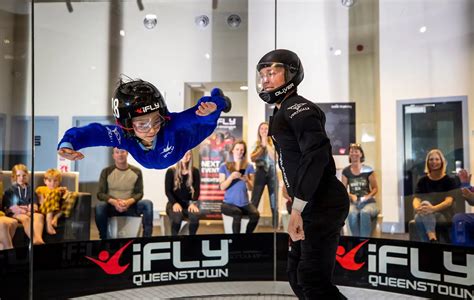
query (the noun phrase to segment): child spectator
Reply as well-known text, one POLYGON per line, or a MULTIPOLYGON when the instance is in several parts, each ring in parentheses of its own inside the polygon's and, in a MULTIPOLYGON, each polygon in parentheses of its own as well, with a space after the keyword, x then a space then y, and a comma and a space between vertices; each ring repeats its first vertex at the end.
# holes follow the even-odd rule
POLYGON ((58 219, 62 216, 69 217, 77 197, 77 193, 68 191, 66 187, 60 186, 61 180, 62 179, 61 174, 57 169, 48 169, 44 175, 44 182, 45 186, 39 186, 36 190, 36 194, 38 197, 40 205, 39 210, 43 215, 46 215, 46 229, 48 234, 52 235, 56 234, 56 228, 58 223, 58 219))
POLYGON ((37 245, 40 244, 44 244, 42 235, 44 224, 44 216, 37 212, 38 208, 36 201, 34 201, 31 187, 28 183, 29 179, 29 173, 27 167, 22 164, 18 164, 13 167, 11 176, 12 180, 12 184, 10 188, 5 191, 3 198, 3 207, 7 215, 16 219, 22 223, 25 232, 28 237, 33 240, 33 244, 37 245), (30 220, 32 212, 34 213, 34 221, 33 225, 34 229, 32 238, 30 228, 30 220))

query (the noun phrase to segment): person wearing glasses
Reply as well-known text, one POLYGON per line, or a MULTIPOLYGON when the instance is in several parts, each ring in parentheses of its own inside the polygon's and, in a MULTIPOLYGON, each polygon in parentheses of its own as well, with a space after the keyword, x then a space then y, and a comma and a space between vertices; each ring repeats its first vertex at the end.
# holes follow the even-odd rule
POLYGON ((376 218, 378 214, 378 210, 374 196, 377 192, 378 188, 376 178, 373 169, 369 166, 362 163, 365 161, 365 154, 360 144, 352 143, 349 148, 349 161, 350 165, 343 169, 341 180, 345 187, 349 187, 349 195, 351 202, 348 219, 349 227, 353 236, 370 237, 372 229, 372 223, 376 218))
POLYGON ((215 130, 221 112, 228 112, 231 108, 230 98, 224 96, 220 89, 214 88, 209 96, 202 97, 195 106, 180 113, 170 113, 160 91, 152 84, 142 80, 133 80, 125 83, 121 80, 112 99, 112 109, 117 125, 105 125, 94 123, 79 128, 75 127, 67 130, 58 145, 58 155, 70 160, 79 160, 85 157, 79 150, 88 147, 102 146, 115 147, 126 150, 145 168, 164 169, 178 162, 187 151, 198 145, 215 130))
POLYGON ((95 219, 99 234, 100 239, 107 239, 108 218, 115 216, 139 216, 143 215, 142 221, 143 227, 143 237, 151 237, 153 228, 153 202, 143 198, 143 178, 141 169, 127 163, 128 152, 114 147, 112 155, 114 164, 102 170, 100 177, 97 197, 99 201, 95 209, 95 219))
POLYGON ((278 155, 278 160, 289 197, 293 199, 288 229, 290 240, 287 269, 290 285, 299 299, 346 299, 334 284, 332 278, 340 232, 349 211, 349 201, 346 189, 336 176, 336 168, 332 153, 332 147, 325 129, 325 114, 317 105, 297 94, 297 87, 303 79, 304 75, 303 67, 299 58, 294 52, 284 49, 278 49, 265 54, 257 65, 257 92, 264 102, 275 105, 269 128, 269 135, 273 138, 278 155))

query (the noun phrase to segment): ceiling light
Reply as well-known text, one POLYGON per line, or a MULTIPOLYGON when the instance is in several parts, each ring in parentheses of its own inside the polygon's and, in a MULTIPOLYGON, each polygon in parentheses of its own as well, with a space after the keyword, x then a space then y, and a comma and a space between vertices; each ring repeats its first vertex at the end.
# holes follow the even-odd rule
POLYGON ((126 36, 125 35, 125 31, 124 30, 120 30, 120 32, 119 32, 122 37, 126 36))
POLYGON ((343 52, 339 49, 337 49, 334 51, 334 55, 336 56, 340 56, 342 53, 343 52))
POLYGON ((240 85, 240 90, 246 91, 247 89, 248 91, 248 86, 244 85, 242 85, 241 87, 240 85))
POLYGON ((202 88, 204 87, 202 83, 190 83, 189 86, 193 88, 202 88))
POLYGON ((211 54, 207 53, 204 55, 206 59, 210 59, 210 55, 211 54))
POLYGON ((204 15, 201 15, 195 18, 195 23, 197 27, 203 29, 207 27, 209 25, 210 21, 208 16, 204 15))
POLYGON ((427 27, 426 26, 422 26, 421 28, 420 26, 419 32, 421 33, 425 33, 427 31, 427 27))
POLYGON ((341 0, 342 5, 346 7, 351 7, 355 4, 356 0, 341 0))
POLYGON ((240 26, 241 22, 242 21, 240 16, 236 14, 231 14, 233 15, 228 16, 227 21, 228 26, 235 29, 236 28, 238 28, 240 26))
POLYGON ((157 24, 157 16, 154 14, 147 14, 145 17, 143 22, 145 27, 148 29, 153 29, 157 24))
POLYGON ((4 44, 10 44, 10 40, 9 39, 5 39, 3 40, 4 44))

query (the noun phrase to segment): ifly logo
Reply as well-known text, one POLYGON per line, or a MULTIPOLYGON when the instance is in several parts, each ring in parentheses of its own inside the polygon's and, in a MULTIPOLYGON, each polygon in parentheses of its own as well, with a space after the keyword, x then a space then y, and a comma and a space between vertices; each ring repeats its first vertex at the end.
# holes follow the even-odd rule
POLYGON ((99 253, 98 259, 93 258, 88 256, 84 256, 96 264, 106 273, 110 275, 116 275, 121 274, 129 267, 129 263, 123 266, 122 267, 119 263, 120 258, 124 251, 134 240, 131 240, 116 252, 110 257, 109 251, 104 250, 99 253))
POLYGON ((136 110, 137 113, 143 114, 148 112, 149 111, 154 111, 160 108, 160 107, 159 103, 154 103, 153 105, 149 105, 141 107, 137 109, 136 110))
POLYGON ((353 271, 357 271, 365 265, 365 262, 358 263, 355 261, 355 257, 357 253, 362 246, 370 240, 366 240, 347 252, 346 251, 343 246, 338 246, 336 254, 336 261, 345 269, 353 271))

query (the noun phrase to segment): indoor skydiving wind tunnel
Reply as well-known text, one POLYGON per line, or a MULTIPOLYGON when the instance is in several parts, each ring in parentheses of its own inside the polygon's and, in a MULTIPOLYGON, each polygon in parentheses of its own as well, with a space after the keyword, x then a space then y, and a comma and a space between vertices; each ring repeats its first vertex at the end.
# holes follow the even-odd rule
MULTIPOLYGON (((287 276, 289 222, 295 197, 292 186, 286 189, 284 174, 278 163, 295 157, 279 156, 271 116, 283 111, 261 100, 262 78, 277 75, 270 72, 286 65, 257 65, 264 55, 275 49, 287 49, 298 55, 305 74, 297 86, 297 94, 316 104, 325 116, 325 129, 338 179, 347 190, 350 206, 335 252, 333 281, 346 298, 397 298, 474 299, 474 194, 473 99, 472 79, 474 2, 467 0, 436 1, 344 0, 269 1, 265 0, 61 1, 0 1, 0 275, 2 299, 84 298, 114 298, 120 293, 128 298, 171 299, 230 297, 236 294, 251 300, 268 295, 276 299, 297 299, 287 276), (149 168, 136 153, 159 164, 159 168, 149 168), (200 128, 203 117, 214 127, 208 133, 200 128), (109 147, 118 142, 133 143, 135 148, 109 147), (212 89, 219 88, 232 104, 229 112, 224 97, 212 89), (181 127, 190 127, 196 134, 182 133, 181 127), (129 110, 136 99, 146 99, 129 110), (58 155, 58 147, 70 149, 58 155)), ((288 107, 288 116, 301 117, 303 106, 288 107)), ((285 83, 295 77, 288 70, 285 83)))

